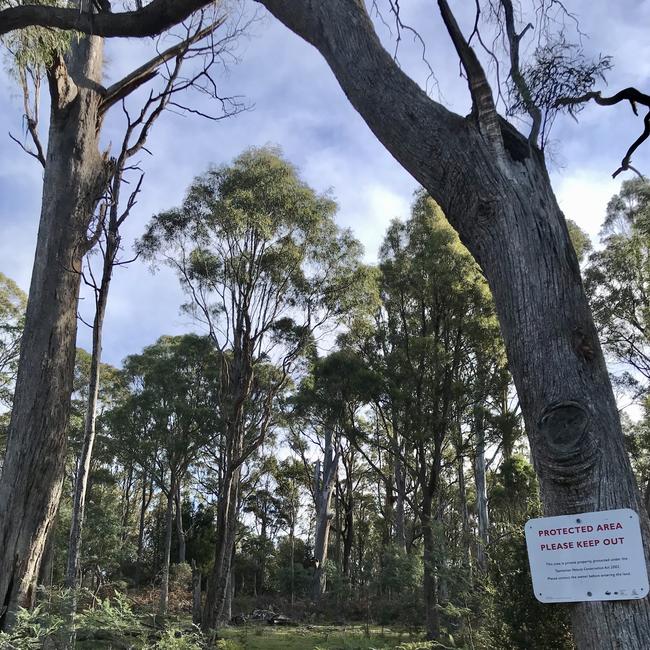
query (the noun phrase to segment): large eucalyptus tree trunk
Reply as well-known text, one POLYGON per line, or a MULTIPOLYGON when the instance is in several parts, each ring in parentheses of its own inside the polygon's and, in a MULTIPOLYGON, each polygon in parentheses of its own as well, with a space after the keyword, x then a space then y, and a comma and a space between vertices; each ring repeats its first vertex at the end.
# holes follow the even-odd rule
POLYGON ((51 98, 50 128, 43 186, 42 209, 24 329, 6 456, 0 483, 0 628, 7 629, 13 624, 18 606, 29 604, 46 538, 53 521, 61 491, 75 352, 81 262, 87 246, 87 227, 108 178, 108 164, 99 151, 99 83, 102 72, 102 40, 95 37, 75 39, 65 61, 58 56, 48 72, 51 98))
MULTIPOLYGON (((546 514, 551 515, 629 507, 640 513, 648 557, 649 518, 640 498, 626 451, 615 399, 582 284, 578 263, 540 151, 494 113, 486 116, 475 112, 466 118, 453 113, 431 99, 396 64, 379 40, 361 0, 263 0, 263 4, 280 20, 320 50, 354 107, 393 156, 431 193, 482 268, 492 290, 512 372, 520 400, 546 514)), ((644 650, 650 647, 650 603, 647 599, 632 601, 588 602, 573 605, 573 629, 578 648, 644 650)))

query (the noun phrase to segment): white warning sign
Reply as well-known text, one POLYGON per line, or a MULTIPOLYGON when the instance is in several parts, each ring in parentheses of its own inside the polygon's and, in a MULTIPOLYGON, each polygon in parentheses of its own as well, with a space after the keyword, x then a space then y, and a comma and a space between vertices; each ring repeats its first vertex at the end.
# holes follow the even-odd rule
POLYGON ((631 508, 534 519, 526 522, 525 533, 534 592, 537 599, 544 603, 638 599, 647 596, 649 586, 638 515, 631 508))

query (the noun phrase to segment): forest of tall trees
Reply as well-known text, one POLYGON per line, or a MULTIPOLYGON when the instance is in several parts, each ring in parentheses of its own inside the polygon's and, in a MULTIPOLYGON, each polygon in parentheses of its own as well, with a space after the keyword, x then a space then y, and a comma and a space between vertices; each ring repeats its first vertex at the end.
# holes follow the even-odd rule
MULTIPOLYGON (((342 225, 334 190, 317 189, 279 145, 241 146, 231 161, 215 151, 211 166, 194 167, 181 201, 149 212, 139 209, 151 139, 162 115, 227 125, 253 106, 222 89, 239 42, 258 18, 241 3, 163 0, 111 8, 110 2, 26 3, 0 0, 0 36, 10 76, 23 101, 24 138, 10 138, 42 168, 41 211, 28 294, 3 265, 0 280, 0 648, 271 648, 506 649, 647 648, 650 643, 650 605, 646 597, 546 605, 533 594, 523 526, 531 518, 628 508, 638 513, 646 561, 650 556, 650 351, 648 347, 650 231, 650 184, 631 161, 650 134, 650 112, 614 174, 631 173, 608 203, 597 242, 560 211, 546 164, 551 127, 562 114, 574 117, 591 102, 606 108, 622 102, 650 110, 650 97, 632 86, 605 98, 597 88, 612 67, 609 55, 586 56, 576 15, 560 2, 485 0, 467 12, 438 0, 440 34, 448 40, 472 109, 467 116, 449 110, 427 90, 434 73, 425 42, 426 25, 410 25, 399 2, 258 0, 269 15, 318 50, 361 121, 417 183, 408 212, 392 215, 373 260, 354 229, 342 225), (183 323, 157 323, 157 334, 137 346, 124 336, 125 358, 110 365, 103 357, 114 272, 135 262, 174 286, 183 323), (136 49, 138 62, 111 84, 103 53, 110 37, 147 37, 172 29, 165 40, 136 49), (400 65, 403 35, 412 36, 428 74, 425 90, 400 65), (133 248, 123 239, 136 213, 142 218, 133 248), (47 142, 41 140, 41 100, 49 109, 47 142), (391 55, 376 30, 385 28, 396 48, 391 55), (79 323, 90 328, 88 350, 80 344, 79 323), (523 45, 534 31, 534 52, 523 45)), ((132 328, 145 315, 130 301, 132 328)))
MULTIPOLYGON (((97 438, 89 472, 83 541, 76 576, 81 604, 127 592, 162 615, 193 610, 195 622, 223 626, 257 609, 271 610, 299 620, 368 623, 417 629, 424 623, 428 637, 476 648, 550 648, 574 648, 566 608, 539 604, 532 595, 523 535, 523 522, 542 513, 537 482, 491 296, 483 275, 434 201, 421 191, 414 196, 411 214, 391 224, 384 236, 378 266, 363 265, 358 241, 334 225, 335 203, 310 189, 276 149, 247 150, 230 165, 214 169, 194 181, 182 206, 153 217, 139 245, 154 262, 172 265, 189 300, 182 308, 195 319, 195 333, 163 337, 124 359, 121 369, 102 364, 97 399, 97 438)), ((580 252, 596 318, 608 353, 631 369, 614 378, 623 391, 644 401, 647 388, 643 296, 650 282, 646 270, 650 240, 644 224, 650 206, 647 182, 631 181, 611 200, 600 247, 592 252, 589 237, 573 223, 570 230, 580 252)), ((50 603, 64 598, 72 541, 76 480, 83 457, 84 424, 92 370, 91 354, 79 348, 76 354, 74 388, 63 494, 38 577, 50 603)), ((10 389, 25 296, 7 277, 2 284, 3 382, 10 389)), ((640 485, 649 485, 645 418, 627 425, 640 485)))

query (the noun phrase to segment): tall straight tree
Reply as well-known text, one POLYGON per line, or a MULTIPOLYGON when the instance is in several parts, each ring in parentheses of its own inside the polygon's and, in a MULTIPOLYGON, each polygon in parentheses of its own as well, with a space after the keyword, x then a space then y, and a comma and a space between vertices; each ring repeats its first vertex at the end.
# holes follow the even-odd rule
POLYGON ((230 165, 214 169, 194 180, 181 207, 155 216, 140 244, 146 254, 164 259, 176 269, 190 300, 186 308, 205 326, 223 361, 220 411, 224 420, 225 439, 221 461, 222 481, 218 505, 217 534, 213 571, 209 579, 202 626, 213 629, 224 614, 236 531, 241 465, 260 447, 273 423, 277 400, 302 354, 312 349, 314 336, 337 322, 363 300, 364 267, 360 264, 361 247, 348 231, 337 228, 333 218, 337 207, 331 198, 318 194, 301 181, 295 169, 271 148, 247 150, 230 165), (262 372, 270 358, 278 368, 277 376, 264 377, 262 372), (254 400, 256 391, 262 396, 254 400))
POLYGON ((104 192, 111 168, 108 157, 99 152, 99 134, 103 56, 103 39, 93 36, 73 40, 65 57, 60 51, 54 55, 48 73, 51 101, 50 127, 43 182, 42 210, 19 362, 12 415, 8 433, 7 450, 0 483, 0 629, 12 626, 18 606, 31 604, 41 556, 60 498, 65 454, 65 433, 69 413, 74 363, 80 274, 82 259, 90 244, 87 234, 92 216, 104 192))
MULTIPOLYGON (((198 41, 210 37, 225 19, 204 20, 200 13, 181 39, 114 84, 104 88, 103 39, 99 36, 52 38, 49 30, 28 30, 16 39, 21 55, 17 58, 25 99, 27 125, 37 151, 31 153, 44 167, 41 215, 16 382, 14 402, 7 438, 7 452, 0 482, 0 630, 12 626, 18 606, 29 606, 33 601, 35 582, 45 542, 58 506, 62 485, 77 327, 77 309, 83 258, 96 242, 106 213, 96 208, 110 192, 110 179, 116 175, 115 184, 119 187, 124 161, 141 150, 151 127, 170 99, 170 89, 192 88, 198 78, 203 92, 213 93, 209 71, 220 49, 212 39, 207 49, 194 48, 198 41), (107 110, 153 79, 163 66, 168 83, 161 93, 152 91, 146 104, 134 119, 127 112, 127 136, 118 164, 100 146, 101 129, 107 110), (34 89, 38 93, 43 68, 47 77, 50 99, 50 121, 46 153, 38 137, 38 110, 29 110, 25 60, 32 66, 34 89), (178 79, 182 61, 210 50, 195 80, 178 79), (37 60, 29 51, 39 51, 37 60)), ((74 11, 89 18, 97 6, 86 0, 80 0, 74 11)))

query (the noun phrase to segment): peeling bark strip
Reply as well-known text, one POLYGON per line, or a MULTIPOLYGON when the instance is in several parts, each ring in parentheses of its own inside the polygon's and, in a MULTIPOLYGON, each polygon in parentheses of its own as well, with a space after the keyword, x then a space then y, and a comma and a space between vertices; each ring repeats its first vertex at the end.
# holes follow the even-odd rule
MULTIPOLYGON (((564 220, 552 190, 542 154, 511 127, 500 122, 508 157, 502 164, 491 142, 482 136, 475 119, 457 116, 432 100, 401 71, 381 45, 363 4, 357 0, 334 0, 325 3, 314 0, 263 0, 263 4, 285 25, 316 47, 325 58, 351 103, 390 152, 433 196, 483 269, 494 296, 511 368, 519 396, 547 515, 630 507, 639 512, 646 541, 650 529, 646 512, 642 506, 625 449, 618 412, 564 220), (575 353, 572 333, 578 322, 588 341, 593 341, 593 358, 587 363, 575 353)), ((585 603, 574 607, 574 633, 579 648, 644 650, 650 647, 650 606, 647 599, 633 602, 585 603)))
POLYGON ((8 436, 6 457, 0 482, 0 630, 12 626, 18 606, 29 604, 48 532, 57 509, 62 486, 66 436, 74 364, 81 261, 86 249, 86 234, 89 222, 108 178, 108 164, 100 154, 97 128, 100 97, 91 83, 76 83, 83 79, 99 82, 102 71, 102 40, 93 37, 75 41, 65 63, 60 59, 48 73, 52 98, 48 152, 45 168, 41 216, 16 385, 15 399, 8 436))

